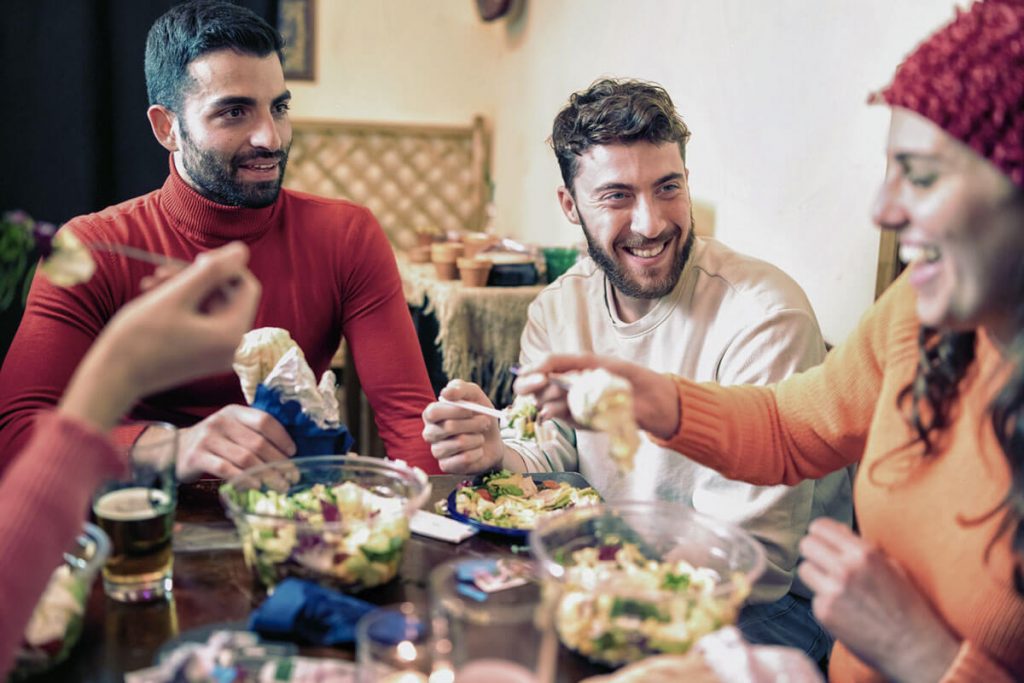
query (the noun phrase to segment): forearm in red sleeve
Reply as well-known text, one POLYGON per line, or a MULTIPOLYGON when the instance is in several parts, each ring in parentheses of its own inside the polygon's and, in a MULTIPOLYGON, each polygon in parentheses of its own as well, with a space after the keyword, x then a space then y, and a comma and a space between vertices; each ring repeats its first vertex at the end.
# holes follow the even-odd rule
POLYGON ((53 412, 38 415, 38 428, 24 450, 11 460, 11 464, 0 480, 0 603, 3 607, 3 616, 0 620, 0 679, 4 675, 20 642, 25 626, 55 567, 59 565, 62 553, 81 527, 92 492, 103 478, 117 474, 123 466, 118 453, 103 436, 90 426, 53 412))
POLYGON ((394 256, 382 232, 378 229, 367 232, 367 242, 360 246, 360 263, 349 277, 344 308, 346 312, 343 333, 355 360, 358 377, 375 413, 376 424, 390 458, 403 460, 434 475, 441 472, 422 435, 422 412, 434 398, 423 358, 404 296, 394 256))
POLYGON ((104 325, 95 312, 87 309, 74 310, 80 301, 76 291, 58 289, 38 276, 33 285, 24 317, 5 358, 0 375, 0 473, 5 469, 10 459, 26 445, 32 432, 34 419, 39 412, 56 406, 76 367, 104 325))

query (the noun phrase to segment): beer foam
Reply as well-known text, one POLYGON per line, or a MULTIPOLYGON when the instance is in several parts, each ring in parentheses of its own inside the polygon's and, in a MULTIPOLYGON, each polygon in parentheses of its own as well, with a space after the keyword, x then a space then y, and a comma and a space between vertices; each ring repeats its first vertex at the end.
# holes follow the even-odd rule
POLYGON ((169 494, 159 490, 142 487, 130 487, 109 492, 100 497, 94 505, 93 510, 96 515, 112 521, 138 521, 154 517, 166 511, 171 502, 169 494))

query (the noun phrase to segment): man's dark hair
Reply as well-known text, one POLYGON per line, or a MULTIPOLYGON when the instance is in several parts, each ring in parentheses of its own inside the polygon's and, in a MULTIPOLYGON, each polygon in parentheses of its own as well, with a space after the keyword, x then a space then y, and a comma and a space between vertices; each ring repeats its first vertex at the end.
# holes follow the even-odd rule
POLYGON ((568 104, 556 115, 550 140, 558 161, 565 187, 572 193, 579 157, 592 146, 646 142, 656 144, 675 142, 685 163, 685 146, 690 136, 690 131, 677 112, 666 90, 655 83, 632 79, 602 79, 571 95, 568 104))
POLYGON ((230 49, 239 53, 264 57, 275 51, 283 63, 282 47, 283 43, 280 34, 263 19, 249 9, 221 0, 196 0, 173 7, 154 22, 148 34, 145 53, 145 75, 150 105, 159 104, 179 113, 186 93, 193 84, 188 71, 189 64, 204 54, 223 49, 230 49))

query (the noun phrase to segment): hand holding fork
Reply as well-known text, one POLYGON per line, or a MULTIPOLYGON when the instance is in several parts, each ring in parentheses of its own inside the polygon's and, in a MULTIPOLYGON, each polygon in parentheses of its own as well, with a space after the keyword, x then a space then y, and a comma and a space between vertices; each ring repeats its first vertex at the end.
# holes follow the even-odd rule
MULTIPOLYGON (((98 241, 85 243, 88 247, 96 250, 123 255, 129 258, 156 265, 157 269, 154 274, 143 278, 140 284, 142 291, 149 291, 172 276, 190 265, 189 261, 153 252, 140 248, 120 243, 98 241)), ((232 281, 212 294, 201 305, 200 310, 207 312, 212 311, 218 305, 227 301, 233 289, 239 285, 240 281, 232 281)))

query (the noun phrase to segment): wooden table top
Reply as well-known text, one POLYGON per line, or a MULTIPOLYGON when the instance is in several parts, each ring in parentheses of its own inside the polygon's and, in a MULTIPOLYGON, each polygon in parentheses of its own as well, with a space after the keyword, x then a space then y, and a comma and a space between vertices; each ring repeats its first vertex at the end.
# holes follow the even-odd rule
MULTIPOLYGON (((241 629, 253 609, 267 596, 244 562, 237 534, 211 487, 207 490, 180 492, 175 533, 174 587, 172 600, 142 605, 119 604, 106 598, 98 579, 89 600, 82 637, 69 659, 45 677, 48 681, 122 682, 124 673, 151 666, 160 647, 170 640, 200 630, 200 640, 205 641, 205 630, 215 630, 217 625, 241 629)), ((502 538, 479 534, 458 545, 413 535, 406 547, 398 578, 383 586, 359 593, 359 597, 377 605, 408 601, 428 604, 427 578, 432 568, 450 558, 488 553, 512 554, 511 542, 502 538)), ((563 648, 559 655, 558 680, 571 682, 603 671, 563 648)), ((463 477, 445 475, 432 477, 433 492, 425 509, 433 509, 433 503, 446 497, 463 477)), ((303 655, 354 659, 354 646, 327 648, 300 648, 303 655)))

